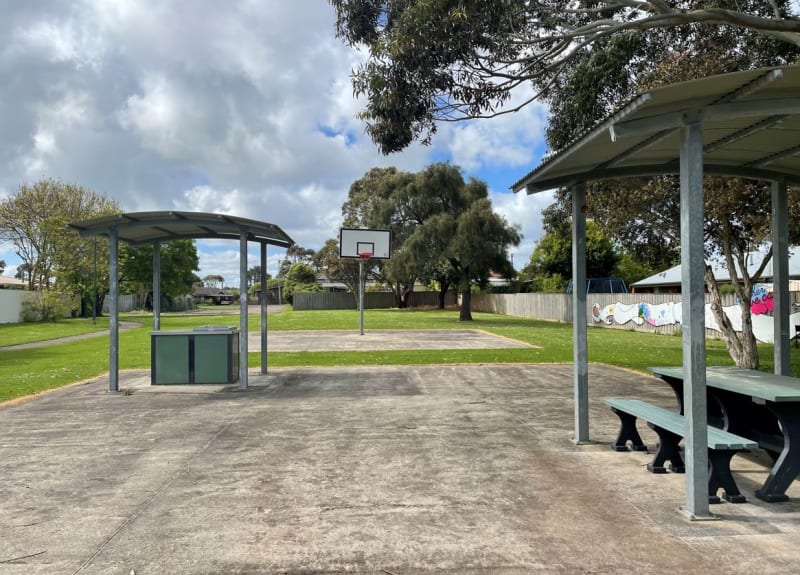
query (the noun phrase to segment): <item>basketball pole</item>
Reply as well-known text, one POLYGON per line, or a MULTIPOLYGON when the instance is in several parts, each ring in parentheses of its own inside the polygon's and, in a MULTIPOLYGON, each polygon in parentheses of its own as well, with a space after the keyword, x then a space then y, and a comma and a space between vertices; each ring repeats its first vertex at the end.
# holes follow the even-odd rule
POLYGON ((364 258, 362 257, 359 261, 359 308, 360 318, 359 325, 360 329, 359 331, 360 335, 364 335, 364 283, 365 285, 364 276, 364 258))

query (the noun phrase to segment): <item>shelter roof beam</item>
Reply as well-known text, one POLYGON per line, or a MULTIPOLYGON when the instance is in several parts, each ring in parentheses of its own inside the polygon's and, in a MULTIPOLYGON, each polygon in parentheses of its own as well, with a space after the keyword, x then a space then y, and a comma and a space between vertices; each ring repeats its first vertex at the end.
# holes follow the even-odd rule
MULTIPOLYGON (((781 98, 768 101, 762 101, 755 107, 752 102, 746 101, 717 104, 695 110, 702 122, 730 119, 760 118, 765 115, 772 116, 786 116, 800 114, 800 98, 781 98)), ((641 136, 667 129, 677 129, 686 125, 688 121, 686 110, 677 110, 633 120, 614 123, 611 127, 613 140, 621 138, 641 136)))
POLYGON ((800 154, 800 144, 785 149, 752 161, 744 165, 750 167, 760 167, 780 159, 794 155, 800 154))

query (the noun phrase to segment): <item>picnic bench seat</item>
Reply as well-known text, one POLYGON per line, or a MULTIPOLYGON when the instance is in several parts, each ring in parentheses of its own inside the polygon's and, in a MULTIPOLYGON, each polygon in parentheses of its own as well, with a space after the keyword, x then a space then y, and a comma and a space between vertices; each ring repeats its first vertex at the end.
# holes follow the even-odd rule
MULTIPOLYGON (((628 451, 627 442, 631 442, 633 451, 646 451, 647 447, 642 440, 636 428, 636 418, 643 419, 659 436, 659 446, 652 462, 647 465, 647 469, 654 473, 666 473, 665 463, 669 460, 671 471, 678 473, 685 473, 685 465, 680 453, 679 444, 685 434, 686 422, 684 415, 648 403, 638 399, 611 398, 603 400, 620 419, 620 430, 617 438, 612 447, 615 451, 628 451)), ((708 489, 709 503, 719 503, 718 490, 723 489, 725 499, 733 503, 745 502, 746 498, 739 490, 730 470, 730 461, 735 453, 757 448, 758 443, 717 428, 707 427, 709 468, 708 489)))

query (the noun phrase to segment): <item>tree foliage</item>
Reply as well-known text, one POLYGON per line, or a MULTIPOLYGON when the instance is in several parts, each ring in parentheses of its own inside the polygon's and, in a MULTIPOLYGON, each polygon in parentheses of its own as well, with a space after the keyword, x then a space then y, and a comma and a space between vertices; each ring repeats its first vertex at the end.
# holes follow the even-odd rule
POLYGON ((220 288, 220 289, 224 287, 224 276, 217 274, 206 274, 202 279, 205 286, 210 287, 216 287, 220 288))
MULTIPOLYGON (((160 248, 161 292, 165 295, 174 298, 190 293, 193 285, 199 279, 195 273, 199 268, 199 261, 195 241, 187 238, 162 242, 160 248)), ((149 243, 139 246, 124 244, 120 245, 120 282, 127 290, 145 295, 152 290, 154 244, 149 243)))
POLYGON ((358 297, 360 276, 359 267, 359 262, 355 260, 339 257, 339 240, 335 238, 330 238, 325 243, 321 249, 316 252, 314 260, 315 266, 324 273, 329 281, 339 281, 345 284, 350 292, 356 297, 358 297))
MULTIPOLYGON (((67 227, 67 223, 118 213, 122 210, 114 200, 78 186, 51 179, 44 179, 31 184, 22 184, 14 195, 0 200, 0 240, 12 243, 26 270, 29 289, 55 289, 78 298, 82 315, 88 315, 93 297, 95 262, 95 244, 97 247, 97 282, 99 294, 105 294, 108 288, 108 243, 106 239, 81 238, 76 231, 67 227)), ((103 302, 99 296, 98 307, 103 302)))
MULTIPOLYGON (((572 246, 571 227, 562 225, 551 227, 537 243, 528 264, 523 270, 525 276, 536 282, 537 287, 546 286, 550 289, 556 288, 561 292, 566 286, 567 278, 572 278, 572 246)), ((589 219, 586 223, 586 272, 588 278, 600 278, 613 276, 620 257, 613 244, 602 232, 599 225, 589 219)))
MULTIPOLYGON (((792 4, 786 0, 757 1, 705 0, 666 2, 659 0, 614 0, 586 3, 564 2, 560 0, 472 0, 446 1, 414 0, 330 0, 337 13, 336 34, 347 44, 368 50, 369 59, 353 72, 354 92, 367 98, 361 117, 367 122, 367 132, 385 154, 401 150, 417 139, 428 143, 439 122, 485 117, 513 112, 542 95, 563 78, 609 85, 622 79, 621 91, 628 92, 628 79, 613 75, 620 67, 603 59, 620 49, 623 58, 629 44, 647 38, 668 37, 675 29, 686 35, 697 35, 699 29, 728 31, 747 43, 777 42, 791 46, 800 46, 800 21, 793 17, 792 4), (525 103, 500 110, 520 85, 531 85, 536 89, 525 103), (587 53, 595 59, 591 62, 581 65, 587 53)), ((592 117, 599 108, 586 109, 587 117, 592 117)))
POLYGON ((286 276, 283 286, 284 290, 284 296, 289 303, 292 303, 294 294, 298 292, 322 292, 322 287, 318 284, 315 270, 307 263, 303 262, 299 262, 292 265, 286 276))
POLYGON ((401 284, 410 292, 416 279, 435 280, 440 286, 442 304, 449 285, 456 284, 462 296, 460 319, 471 320, 470 298, 472 282, 485 281, 492 270, 510 277, 514 272, 507 254, 507 247, 520 243, 519 230, 493 211, 485 182, 474 179, 465 182, 459 168, 445 163, 436 163, 415 174, 400 173, 393 169, 374 169, 353 186, 358 195, 369 189, 376 190, 374 195, 366 194, 356 203, 350 197, 348 207, 369 205, 368 209, 359 208, 364 220, 375 227, 392 228, 394 245, 391 259, 381 264, 381 272, 389 283, 401 284))
MULTIPOLYGON (((548 139, 554 147, 566 146, 574 133, 582 131, 610 112, 615 101, 629 97, 633 91, 756 66, 780 64, 796 55, 796 48, 745 35, 741 37, 730 30, 702 26, 702 34, 690 34, 675 30, 641 38, 637 43, 627 45, 613 58, 608 55, 612 41, 599 44, 582 56, 573 76, 552 88, 554 117, 548 132, 548 139), (599 60, 605 63, 604 71, 610 78, 626 78, 625 82, 585 82, 581 75, 591 76, 592 63, 599 60)), ((771 206, 768 186, 762 183, 734 178, 704 178, 705 245, 708 257, 716 256, 726 262, 742 315, 742 330, 736 333, 722 309, 719 285, 708 267, 705 280, 713 301, 712 310, 725 338, 731 356, 739 367, 757 368, 759 361, 750 308, 753 285, 768 262, 771 250, 756 269, 744 265, 756 247, 770 240, 771 206)), ((677 176, 590 183, 587 204, 590 216, 638 262, 660 270, 676 264, 680 258, 680 185, 677 176)), ((560 190, 555 205, 545 211, 546 223, 566 219, 572 208, 568 190, 560 190)), ((797 191, 790 193, 790 214, 798 214, 797 191)), ((790 237, 797 240, 795 219, 790 237)))
MULTIPOLYGON (((409 212, 406 205, 400 202, 399 192, 413 181, 413 174, 400 172, 394 167, 387 168, 373 168, 351 185, 347 199, 342 207, 343 227, 382 229, 390 229, 392 233, 392 258, 387 261, 375 262, 371 260, 367 265, 366 273, 375 275, 380 282, 388 285, 394 294, 397 307, 403 308, 407 306, 408 298, 418 277, 415 268, 409 266, 401 248, 418 222, 417 215, 409 212)), ((343 264, 345 275, 353 274, 353 265, 343 264)))

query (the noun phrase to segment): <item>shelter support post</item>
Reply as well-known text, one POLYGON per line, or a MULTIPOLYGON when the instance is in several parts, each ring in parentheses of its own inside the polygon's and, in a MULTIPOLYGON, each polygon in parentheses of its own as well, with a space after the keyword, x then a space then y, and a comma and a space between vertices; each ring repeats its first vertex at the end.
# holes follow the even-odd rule
POLYGON ((109 278, 110 284, 109 317, 109 392, 117 392, 119 388, 119 313, 118 307, 119 293, 118 262, 118 229, 112 225, 109 230, 109 278))
POLYGON ((706 374, 704 273, 705 269, 704 249, 703 149, 702 126, 698 117, 687 118, 681 130, 680 159, 680 196, 682 295, 682 347, 685 415, 688 419, 685 440, 686 484, 686 504, 681 511, 691 519, 710 519, 708 496, 708 476, 706 374))
POLYGON ((152 285, 153 289, 152 300, 153 322, 153 330, 156 331, 160 330, 161 296, 161 243, 157 239, 153 244, 153 268, 152 285))
POLYGON ((790 324, 788 233, 788 206, 787 185, 785 181, 772 182, 771 193, 773 261, 773 296, 774 308, 773 312, 774 328, 774 374, 791 376, 790 359, 790 324))
POLYGON ((587 310, 586 277, 586 197, 585 184, 581 183, 573 188, 572 195, 573 214, 572 241, 573 324, 574 336, 573 340, 574 376, 574 404, 575 430, 574 441, 579 444, 589 442, 588 367, 587 310))
POLYGON ((243 227, 240 231, 240 294, 239 298, 240 308, 240 338, 239 342, 240 350, 240 389, 245 390, 248 386, 248 315, 247 292, 247 232, 243 227))
POLYGON ((260 253, 260 278, 259 278, 261 289, 260 307, 261 319, 260 328, 261 326, 261 373, 265 375, 268 371, 268 360, 267 356, 268 348, 267 329, 268 323, 267 304, 268 306, 267 275, 267 244, 262 241, 260 253))

